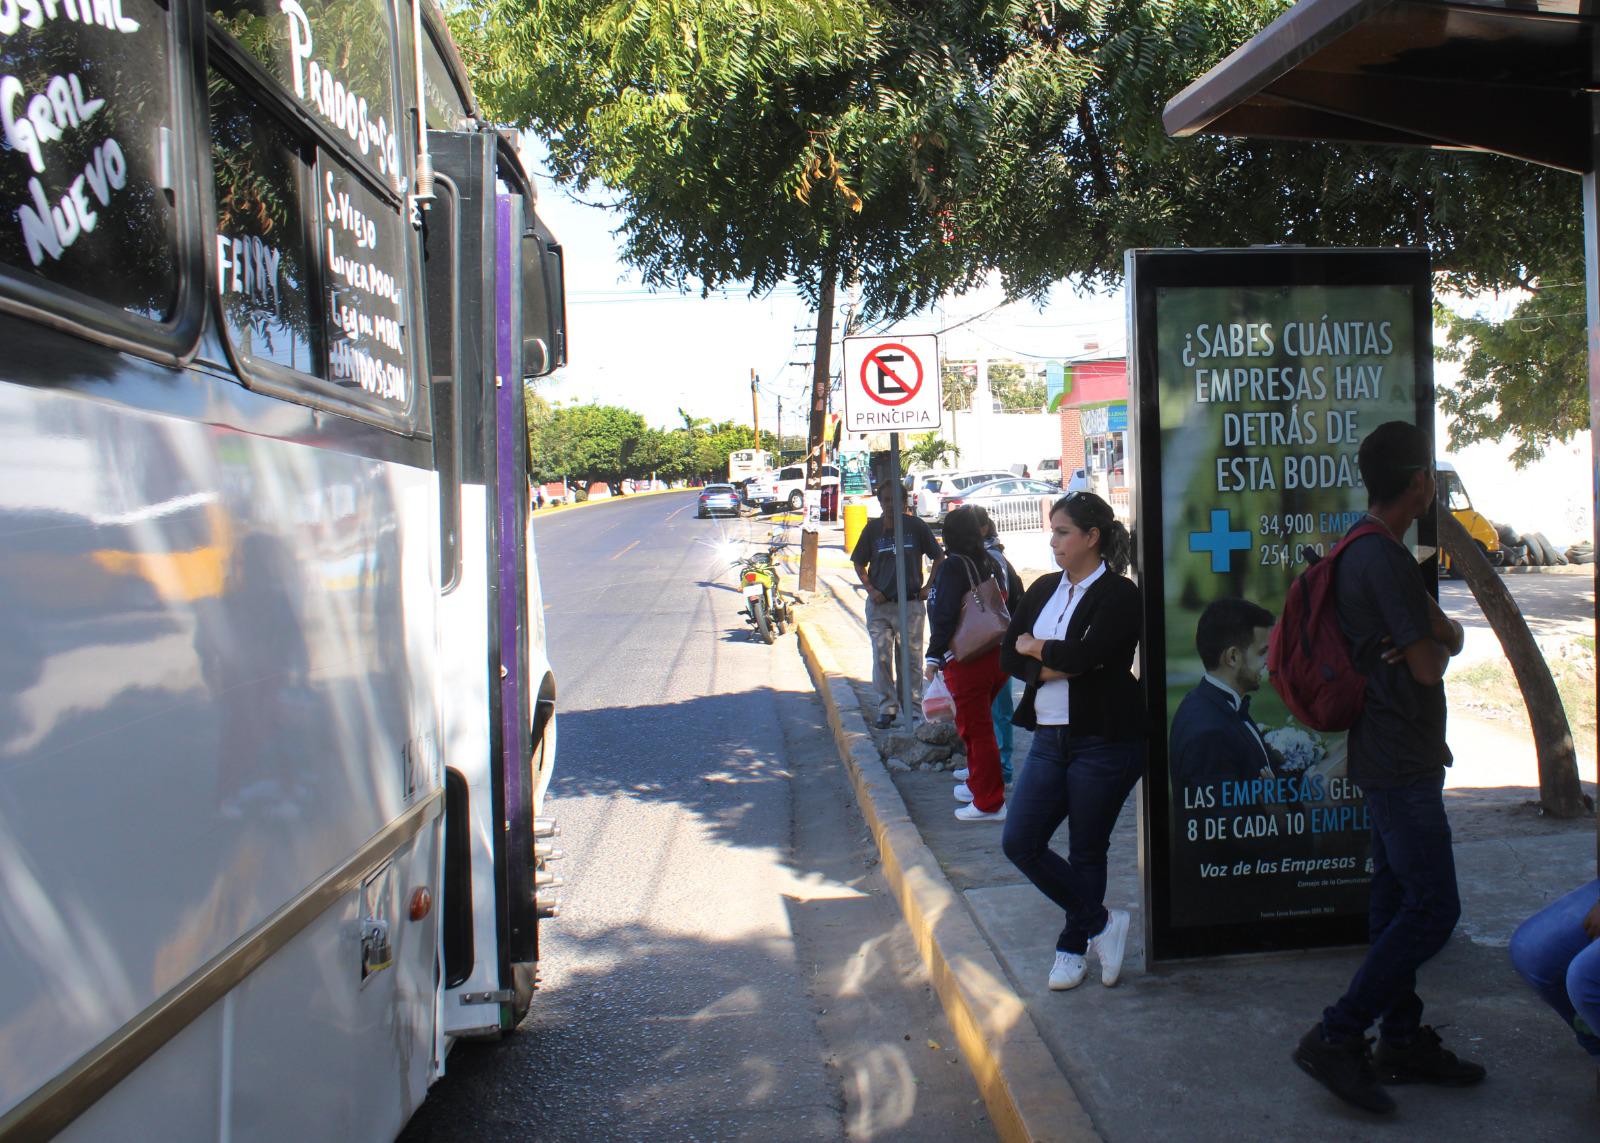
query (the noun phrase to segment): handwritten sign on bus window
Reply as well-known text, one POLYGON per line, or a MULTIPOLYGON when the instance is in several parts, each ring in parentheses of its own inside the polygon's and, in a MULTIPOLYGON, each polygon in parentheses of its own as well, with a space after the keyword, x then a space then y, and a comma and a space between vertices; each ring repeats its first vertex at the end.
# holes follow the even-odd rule
POLYGON ((381 200, 324 151, 318 168, 318 223, 323 235, 324 276, 329 289, 329 378, 341 387, 359 390, 383 402, 404 407, 411 398, 411 367, 406 350, 407 302, 402 222, 395 208, 381 200))
POLYGON ((316 262, 307 243, 307 205, 302 198, 306 166, 294 135, 221 74, 212 71, 208 85, 218 228, 215 238, 216 283, 230 340, 248 362, 267 361, 306 373, 320 373, 322 336, 309 287, 316 262))
POLYGON ((149 0, 103 0, 94 4, 65 5, 33 0, 0 0, 0 185, 0 264, 14 273, 75 291, 135 314, 162 321, 170 314, 177 294, 177 217, 165 172, 171 166, 172 88, 168 71, 170 16, 165 7, 149 0))
POLYGON ((406 188, 401 166, 403 124, 399 120, 394 97, 394 50, 391 18, 384 0, 208 0, 207 11, 244 49, 266 68, 301 107, 329 128, 347 150, 381 184, 399 192, 406 188))

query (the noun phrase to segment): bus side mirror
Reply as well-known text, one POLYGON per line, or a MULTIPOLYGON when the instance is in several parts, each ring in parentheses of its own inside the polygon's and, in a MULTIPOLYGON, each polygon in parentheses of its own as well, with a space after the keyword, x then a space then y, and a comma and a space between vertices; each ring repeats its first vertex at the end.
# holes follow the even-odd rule
POLYGON ((520 253, 523 307, 523 372, 525 380, 548 375, 566 362, 566 340, 563 262, 561 247, 540 228, 522 235, 520 253))
POLYGON ((547 344, 541 337, 524 337, 522 351, 523 372, 525 381, 544 376, 552 372, 555 368, 547 344))

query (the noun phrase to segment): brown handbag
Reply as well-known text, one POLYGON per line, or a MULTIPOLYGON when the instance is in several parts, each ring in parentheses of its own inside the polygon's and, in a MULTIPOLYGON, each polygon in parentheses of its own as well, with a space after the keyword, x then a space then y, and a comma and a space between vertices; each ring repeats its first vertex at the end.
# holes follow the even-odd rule
POLYGON ((1011 618, 1005 603, 1004 591, 997 576, 980 581, 975 566, 969 557, 958 555, 969 575, 970 587, 963 599, 960 618, 950 644, 955 659, 959 662, 970 662, 983 656, 999 646, 1007 630, 1011 618))

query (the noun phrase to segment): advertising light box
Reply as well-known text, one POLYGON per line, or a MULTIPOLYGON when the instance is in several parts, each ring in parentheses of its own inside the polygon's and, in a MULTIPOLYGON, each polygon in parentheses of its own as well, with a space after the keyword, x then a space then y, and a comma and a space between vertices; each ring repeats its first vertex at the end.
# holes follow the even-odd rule
MULTIPOLYGON (((1201 643, 1238 599, 1279 615, 1291 581, 1362 519, 1368 502, 1356 459, 1360 440, 1381 422, 1404 419, 1432 432, 1431 302, 1425 251, 1259 249, 1242 251, 1132 251, 1127 254, 1134 369, 1132 431, 1137 477, 1137 571, 1147 610, 1140 671, 1150 694, 1150 769, 1140 811, 1151 960, 1364 942, 1369 871, 1369 825, 1361 791, 1347 776, 1345 736, 1297 725, 1269 683, 1261 650, 1263 630, 1219 658, 1214 635, 1201 643)), ((1406 542, 1432 551, 1431 519, 1406 542)))

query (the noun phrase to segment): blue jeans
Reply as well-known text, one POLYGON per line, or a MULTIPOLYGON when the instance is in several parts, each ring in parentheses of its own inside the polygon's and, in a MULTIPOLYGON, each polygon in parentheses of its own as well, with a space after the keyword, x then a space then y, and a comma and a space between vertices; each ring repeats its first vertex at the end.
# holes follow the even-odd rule
POLYGON ((1104 906, 1109 841, 1122 807, 1144 770, 1145 750, 1143 740, 1113 741, 1094 736, 1070 737, 1066 726, 1039 726, 1034 733, 1032 746, 1011 795, 1002 840, 1004 854, 1035 886, 1066 913, 1066 922, 1055 944, 1058 951, 1084 954, 1090 937, 1104 930, 1108 916, 1104 906), (1064 820, 1069 826, 1068 853, 1065 859, 1049 847, 1050 840, 1064 820))
POLYGON ((1400 788, 1364 792, 1371 817, 1372 876, 1369 915, 1370 947, 1346 994, 1323 1014, 1326 1038, 1335 1042, 1363 1034, 1378 1019, 1381 1036, 1403 1044, 1420 1028, 1423 1005, 1415 990, 1417 969, 1444 947, 1460 915, 1451 833, 1442 800, 1443 774, 1400 788))
POLYGON ((1510 952, 1515 969, 1575 1032, 1580 1045, 1594 1058, 1600 1059, 1600 939, 1592 939, 1583 931, 1583 919, 1600 897, 1600 878, 1572 891, 1521 924, 1512 937, 1510 952))
POLYGON ((1000 759, 1002 780, 1009 785, 1013 778, 1012 758, 1013 752, 1013 727, 1014 703, 1011 687, 1011 680, 1007 676, 992 705, 991 711, 1000 759))

